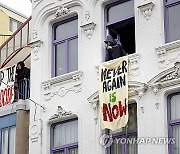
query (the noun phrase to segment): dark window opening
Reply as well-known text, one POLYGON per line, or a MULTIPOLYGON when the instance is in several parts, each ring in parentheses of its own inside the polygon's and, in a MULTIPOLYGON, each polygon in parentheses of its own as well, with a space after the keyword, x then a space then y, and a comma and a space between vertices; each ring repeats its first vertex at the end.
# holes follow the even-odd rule
POLYGON ((120 40, 121 44, 122 44, 122 48, 124 49, 126 53, 130 54, 135 53, 135 23, 134 16, 133 18, 127 19, 116 23, 109 26, 108 27, 110 36, 111 34, 113 38, 116 39, 120 40))

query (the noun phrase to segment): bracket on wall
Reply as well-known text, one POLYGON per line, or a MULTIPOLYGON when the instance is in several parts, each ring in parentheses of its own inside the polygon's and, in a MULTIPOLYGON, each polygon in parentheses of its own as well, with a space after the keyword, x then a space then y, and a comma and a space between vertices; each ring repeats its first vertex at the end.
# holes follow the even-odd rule
POLYGON ((91 22, 80 26, 82 29, 83 27, 84 32, 89 39, 91 38, 95 28, 96 24, 93 22, 91 22))
POLYGON ((149 20, 152 13, 153 7, 154 7, 154 3, 153 2, 149 2, 149 3, 138 6, 138 7, 145 18, 147 20, 149 20))

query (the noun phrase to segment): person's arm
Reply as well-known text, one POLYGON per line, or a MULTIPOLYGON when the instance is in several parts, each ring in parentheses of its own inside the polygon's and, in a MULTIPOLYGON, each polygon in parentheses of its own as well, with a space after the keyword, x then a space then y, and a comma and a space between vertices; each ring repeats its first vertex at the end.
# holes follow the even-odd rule
POLYGON ((24 77, 26 79, 30 79, 30 69, 26 68, 25 70, 24 77))

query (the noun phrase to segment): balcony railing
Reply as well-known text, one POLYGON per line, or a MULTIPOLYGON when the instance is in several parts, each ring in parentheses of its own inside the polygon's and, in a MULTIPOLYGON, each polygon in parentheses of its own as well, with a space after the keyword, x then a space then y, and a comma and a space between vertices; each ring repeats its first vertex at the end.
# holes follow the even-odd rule
POLYGON ((22 80, 15 82, 15 101, 19 101, 17 100, 22 99, 24 100, 30 98, 30 80, 28 79, 24 80, 22 80))
POLYGON ((9 61, 18 53, 25 47, 27 47, 30 41, 30 23, 31 17, 29 17, 11 36, 0 46, 0 64, 1 68, 9 61))

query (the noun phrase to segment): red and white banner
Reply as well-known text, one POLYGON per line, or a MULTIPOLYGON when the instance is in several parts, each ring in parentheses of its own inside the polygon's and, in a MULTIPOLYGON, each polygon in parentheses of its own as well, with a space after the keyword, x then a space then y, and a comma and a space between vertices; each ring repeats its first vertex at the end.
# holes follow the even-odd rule
POLYGON ((102 129, 108 128, 114 131, 126 126, 128 121, 128 56, 124 56, 119 58, 112 61, 101 63, 99 66, 99 97, 100 105, 101 125, 102 129))
POLYGON ((15 65, 10 67, 0 69, 0 107, 6 106, 8 104, 12 103, 14 100, 14 85, 15 79, 16 67, 15 65))

